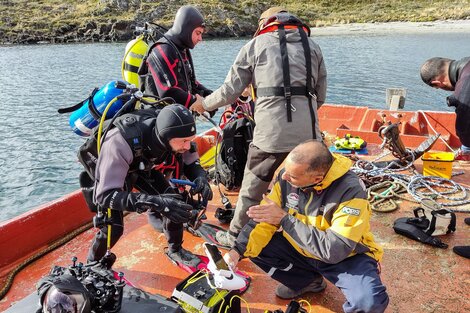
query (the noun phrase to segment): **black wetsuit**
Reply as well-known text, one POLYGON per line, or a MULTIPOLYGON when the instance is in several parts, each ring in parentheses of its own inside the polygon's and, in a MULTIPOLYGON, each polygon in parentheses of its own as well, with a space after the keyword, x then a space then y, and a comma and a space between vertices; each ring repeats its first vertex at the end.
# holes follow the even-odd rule
POLYGON ((455 88, 454 94, 448 97, 448 104, 451 106, 455 106, 456 118, 456 132, 462 144, 467 147, 470 147, 470 56, 457 61, 452 61, 449 67, 449 77, 452 84, 455 88))

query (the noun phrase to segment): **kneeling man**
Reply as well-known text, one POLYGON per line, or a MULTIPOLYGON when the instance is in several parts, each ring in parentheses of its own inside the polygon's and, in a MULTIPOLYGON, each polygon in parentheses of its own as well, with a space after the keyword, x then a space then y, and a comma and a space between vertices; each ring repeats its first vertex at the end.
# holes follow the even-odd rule
POLYGON ((223 257, 234 268, 241 257, 248 257, 258 266, 281 284, 277 287, 276 295, 281 298, 288 299, 297 297, 307 292, 319 292, 326 288, 325 278, 338 287, 347 298, 343 306, 344 312, 384 312, 389 301, 385 286, 381 283, 378 264, 383 254, 383 249, 376 243, 370 230, 370 222, 371 211, 363 183, 350 169, 352 162, 343 156, 331 154, 326 146, 322 142, 310 140, 295 147, 287 157, 284 169, 280 172, 271 193, 258 205, 250 207, 247 214, 251 219, 236 239, 234 247, 223 257))

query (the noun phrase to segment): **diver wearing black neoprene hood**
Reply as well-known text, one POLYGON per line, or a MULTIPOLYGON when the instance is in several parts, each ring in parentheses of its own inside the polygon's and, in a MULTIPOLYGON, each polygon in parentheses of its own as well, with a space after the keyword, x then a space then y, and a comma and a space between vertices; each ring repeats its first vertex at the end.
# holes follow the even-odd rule
MULTIPOLYGON (((194 255, 182 247, 183 237, 183 224, 190 219, 192 206, 184 202, 175 192, 161 172, 153 169, 153 165, 159 164, 170 157, 181 159, 181 171, 187 178, 196 184, 195 192, 199 192, 208 200, 212 199, 212 193, 206 177, 206 173, 199 163, 199 156, 190 147, 196 133, 196 127, 191 112, 180 104, 172 104, 161 109, 147 109, 125 114, 117 119, 115 123, 116 127, 110 130, 104 141, 96 165, 93 203, 102 208, 110 208, 112 212, 111 227, 111 247, 115 244, 123 232, 123 211, 142 213, 148 211, 152 226, 165 234, 168 244, 168 255, 181 263, 199 261, 194 255)), ((88 255, 88 261, 99 261, 107 252, 107 225, 104 224, 96 235, 88 255)))
POLYGON ((178 48, 183 49, 192 49, 195 47, 195 43, 192 40, 192 33, 195 28, 200 27, 205 27, 204 19, 202 15, 196 8, 192 6, 187 5, 180 8, 177 12, 174 22, 173 26, 165 33, 165 37, 172 41, 178 48))
POLYGON ((202 35, 205 29, 205 24, 203 16, 195 7, 187 5, 180 8, 176 14, 173 26, 150 48, 144 63, 139 73, 142 84, 142 88, 145 93, 159 96, 160 98, 169 97, 188 108, 196 101, 196 93, 204 97, 208 95, 212 92, 197 81, 190 51, 202 40, 202 35))
POLYGON ((190 137, 196 135, 196 127, 194 119, 189 111, 181 105, 175 105, 177 106, 167 107, 158 114, 154 130, 156 136, 161 143, 167 148, 171 149, 169 142, 172 138, 181 138, 190 137))

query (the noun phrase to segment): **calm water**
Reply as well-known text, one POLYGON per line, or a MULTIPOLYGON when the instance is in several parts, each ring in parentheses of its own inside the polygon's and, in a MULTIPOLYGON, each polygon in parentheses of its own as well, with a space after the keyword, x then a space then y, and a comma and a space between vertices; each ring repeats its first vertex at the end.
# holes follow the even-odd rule
MULTIPOLYGON (((0 47, 0 83, 2 120, 0 124, 0 221, 11 218, 48 201, 53 200, 78 188, 77 178, 81 168, 76 159, 76 152, 83 139, 74 134, 68 127, 68 116, 56 114, 58 108, 74 104, 84 99, 95 86, 99 87, 114 79, 120 79, 120 67, 125 43, 111 44, 45 45, 0 47)), ((322 47, 328 71, 328 103, 335 103, 383 107, 385 102, 385 89, 389 87, 407 88, 406 107, 410 109, 437 110, 447 110, 444 99, 446 92, 431 89, 422 83, 418 73, 420 65, 429 57, 444 56, 455 58, 467 56, 470 49, 470 34, 442 34, 420 35, 405 34, 391 35, 321 36, 316 39, 322 47)), ((203 42, 194 49, 193 55, 198 79, 208 87, 215 89, 222 83, 229 68, 241 46, 245 43, 246 39, 203 42)))

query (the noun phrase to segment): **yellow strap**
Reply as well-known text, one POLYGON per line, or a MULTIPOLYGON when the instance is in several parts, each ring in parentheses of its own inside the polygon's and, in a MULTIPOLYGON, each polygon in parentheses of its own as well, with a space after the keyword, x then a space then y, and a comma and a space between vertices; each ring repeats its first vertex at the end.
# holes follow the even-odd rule
MULTIPOLYGON (((100 154, 101 144, 100 146, 101 140, 101 136, 105 119, 106 119, 106 115, 109 109, 112 105, 113 103, 117 101, 118 97, 115 97, 109 102, 104 111, 101 117, 99 125, 97 140, 97 149, 98 155, 100 154)), ((107 250, 109 251, 111 247, 111 226, 108 222, 107 228, 107 250)), ((111 209, 109 208, 108 207, 107 212, 108 221, 111 219, 111 209)))
MULTIPOLYGON (((108 223, 107 228, 107 250, 109 251, 111 248, 111 225, 108 223)), ((108 221, 111 219, 111 208, 109 208, 108 207, 107 212, 108 221)))
POLYGON ((97 149, 98 155, 100 154, 101 144, 101 137, 103 129, 104 122, 106 118, 106 115, 109 109, 112 105, 112 104, 118 100, 118 98, 116 97, 109 102, 104 111, 101 117, 99 125, 97 140, 97 149))

